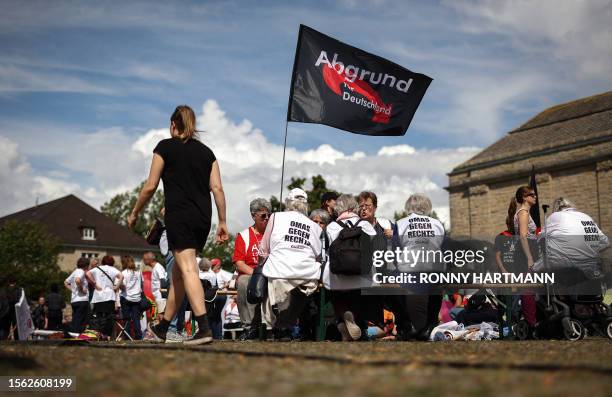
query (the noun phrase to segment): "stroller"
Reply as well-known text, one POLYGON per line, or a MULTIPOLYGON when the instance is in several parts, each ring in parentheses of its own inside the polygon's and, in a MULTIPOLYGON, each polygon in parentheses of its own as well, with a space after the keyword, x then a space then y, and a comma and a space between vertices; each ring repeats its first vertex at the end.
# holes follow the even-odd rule
MULTIPOLYGON (((593 293, 599 290, 606 290, 600 280, 589 280, 586 287, 584 283, 576 292, 586 292, 590 294, 569 293, 558 286, 547 286, 546 295, 541 297, 536 303, 537 323, 532 335, 530 335, 530 327, 524 319, 519 320, 515 326, 515 333, 518 339, 523 340, 527 339, 531 336, 537 339, 561 337, 571 341, 583 339, 587 334, 603 336, 612 339, 612 308, 604 302, 604 293, 593 293)), ((570 269, 563 272, 562 279, 575 281, 580 278, 585 279, 583 274, 577 269, 570 269)))
POLYGON ((612 339, 612 309, 609 305, 604 303, 602 294, 596 295, 584 295, 568 296, 571 318, 581 322, 586 328, 587 333, 593 335, 598 335, 612 339))

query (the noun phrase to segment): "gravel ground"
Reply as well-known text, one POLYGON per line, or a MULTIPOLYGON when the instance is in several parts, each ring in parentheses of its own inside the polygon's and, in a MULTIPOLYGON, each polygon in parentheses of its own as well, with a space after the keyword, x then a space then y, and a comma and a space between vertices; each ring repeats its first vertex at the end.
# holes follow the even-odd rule
MULTIPOLYGON (((156 345, 148 343, 100 343, 83 346, 65 346, 54 344, 0 344, 0 375, 71 375, 77 377, 77 396, 128 396, 165 395, 190 396, 300 396, 317 395, 383 396, 412 394, 422 396, 486 396, 494 394, 505 396, 612 396, 612 341, 593 338, 579 342, 547 341, 512 342, 508 341, 419 343, 411 342, 320 343, 219 342, 209 346, 183 349, 180 345, 156 345)), ((59 392, 47 392, 43 395, 67 395, 59 392)))

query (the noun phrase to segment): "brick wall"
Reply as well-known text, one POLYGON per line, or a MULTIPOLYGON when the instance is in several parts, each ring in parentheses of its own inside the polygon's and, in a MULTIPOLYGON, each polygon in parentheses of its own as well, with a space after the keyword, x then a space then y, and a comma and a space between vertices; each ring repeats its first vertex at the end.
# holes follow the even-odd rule
POLYGON ((575 202, 578 209, 590 215, 608 235, 612 232, 612 160, 599 160, 608 153, 612 159, 612 141, 535 157, 525 160, 502 164, 449 176, 449 194, 451 225, 451 236, 456 237, 465 237, 492 240, 496 234, 505 229, 505 220, 509 202, 518 187, 529 183, 529 174, 533 164, 536 168, 540 204, 551 204, 556 197, 564 196, 575 202), (568 167, 572 162, 577 165, 568 167))

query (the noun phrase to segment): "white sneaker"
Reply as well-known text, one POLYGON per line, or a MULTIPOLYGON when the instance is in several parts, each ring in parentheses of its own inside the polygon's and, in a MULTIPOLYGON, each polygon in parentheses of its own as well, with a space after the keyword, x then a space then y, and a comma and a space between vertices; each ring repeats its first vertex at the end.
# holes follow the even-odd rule
POLYGON ((183 345, 193 346, 198 345, 208 344, 212 343, 213 339, 212 337, 212 333, 210 330, 206 333, 202 332, 202 333, 199 332, 194 335, 191 339, 188 339, 183 341, 183 345))
POLYGON ((342 339, 343 342, 347 342, 352 340, 352 339, 349 333, 345 324, 346 323, 341 323, 337 324, 338 331, 340 332, 342 339))
POLYGON ((173 332, 169 331, 166 336, 166 343, 181 343, 187 339, 186 335, 182 334, 183 333, 173 332))
POLYGON ((354 317, 352 312, 346 311, 343 316, 345 326, 349 335, 352 340, 358 340, 361 338, 362 332, 359 326, 355 322, 354 317))

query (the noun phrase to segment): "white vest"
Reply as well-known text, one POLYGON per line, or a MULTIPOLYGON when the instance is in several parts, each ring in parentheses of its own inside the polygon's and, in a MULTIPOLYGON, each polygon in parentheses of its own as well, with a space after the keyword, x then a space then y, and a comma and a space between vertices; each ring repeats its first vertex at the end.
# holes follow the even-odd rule
MULTIPOLYGON (((584 271, 587 276, 595 276, 599 269, 598 263, 600 256, 599 252, 609 246, 608 237, 602 233, 598 226, 591 217, 572 208, 552 213, 547 219, 545 227, 540 237, 546 239, 547 264, 548 268, 554 270, 571 267, 577 267, 584 271)), ((535 271, 545 271, 545 266, 542 257, 534 266, 535 271)))
POLYGON ((398 259, 398 270, 405 272, 438 271, 444 270, 444 264, 437 259, 432 253, 441 249, 445 234, 443 225, 439 220, 423 215, 419 215, 413 213, 397 221, 397 228, 399 244, 401 248, 416 254, 417 250, 425 253, 430 252, 429 256, 421 254, 419 261, 415 263, 413 259, 415 255, 409 253, 407 262, 403 261, 403 254, 398 259))
POLYGON ((267 228, 272 228, 271 232, 267 229, 264 238, 270 232, 269 245, 269 254, 264 265, 263 274, 270 278, 318 280, 320 276, 320 264, 316 259, 321 253, 321 243, 320 236, 322 229, 318 225, 302 214, 294 211, 274 213, 268 223, 267 228))

